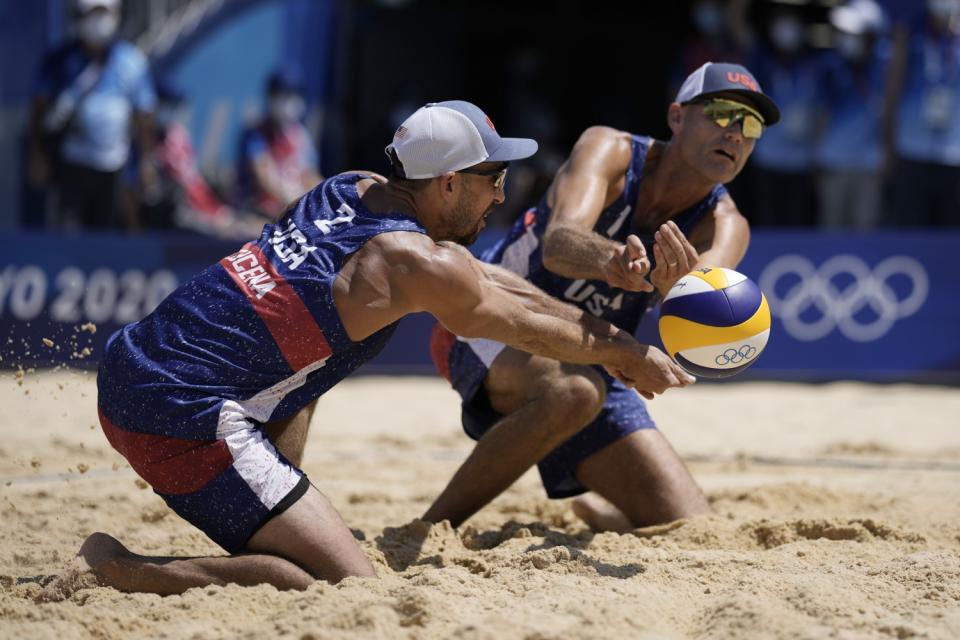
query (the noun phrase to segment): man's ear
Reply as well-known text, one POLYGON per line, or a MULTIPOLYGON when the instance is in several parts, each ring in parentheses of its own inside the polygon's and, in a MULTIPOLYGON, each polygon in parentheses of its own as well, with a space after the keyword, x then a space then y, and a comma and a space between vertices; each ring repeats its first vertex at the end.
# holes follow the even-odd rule
POLYGON ((448 196, 452 195, 455 191, 457 177, 455 172, 449 171, 440 176, 438 181, 443 195, 448 196))
POLYGON ((675 136, 682 127, 684 115, 684 110, 681 104, 674 102, 669 106, 667 114, 667 122, 669 127, 675 136))

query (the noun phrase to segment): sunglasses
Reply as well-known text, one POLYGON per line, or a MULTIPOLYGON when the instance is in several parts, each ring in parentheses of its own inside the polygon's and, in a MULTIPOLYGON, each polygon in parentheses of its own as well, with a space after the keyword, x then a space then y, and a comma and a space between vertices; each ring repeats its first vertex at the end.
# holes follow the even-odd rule
POLYGON ((763 117, 755 110, 739 102, 717 98, 704 102, 704 114, 719 126, 725 128, 737 122, 742 122, 742 130, 744 137, 754 139, 760 138, 763 132, 763 117))
POLYGON ((496 191, 502 190, 505 182, 509 165, 505 163, 494 168, 486 170, 466 169, 459 170, 458 173, 465 173, 475 175, 493 177, 492 184, 496 191))

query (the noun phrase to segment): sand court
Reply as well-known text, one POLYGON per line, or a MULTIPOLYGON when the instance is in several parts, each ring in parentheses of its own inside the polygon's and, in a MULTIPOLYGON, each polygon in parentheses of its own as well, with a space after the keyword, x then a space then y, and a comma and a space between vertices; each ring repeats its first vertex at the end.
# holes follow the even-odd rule
POLYGON ((459 529, 417 521, 472 446, 459 427, 458 397, 437 377, 360 377, 346 381, 320 400, 305 453, 304 469, 344 516, 380 575, 378 579, 349 579, 336 586, 318 583, 305 592, 280 592, 271 587, 211 587, 164 598, 97 587, 80 589, 64 603, 33 604, 41 585, 70 559, 85 536, 98 529, 115 535, 135 552, 156 555, 217 554, 219 548, 166 508, 110 447, 96 422, 94 374, 59 371, 0 377, 0 515, 0 638, 150 637, 431 638, 960 638, 960 392, 956 388, 902 385, 743 383, 699 384, 650 402, 650 411, 703 486, 716 513, 707 517, 619 534, 590 532, 564 501, 547 501, 535 470, 459 529))

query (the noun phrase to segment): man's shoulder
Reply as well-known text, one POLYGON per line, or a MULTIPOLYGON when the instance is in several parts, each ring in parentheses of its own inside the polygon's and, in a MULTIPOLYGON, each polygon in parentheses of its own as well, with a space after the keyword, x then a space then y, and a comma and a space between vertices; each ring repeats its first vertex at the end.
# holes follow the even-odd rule
POLYGON ((448 295, 454 295, 452 289, 462 286, 468 281, 471 273, 469 264, 457 250, 435 242, 426 235, 414 232, 399 231, 377 235, 368 241, 356 254, 356 275, 368 279, 385 277, 390 283, 391 291, 404 291, 416 297, 433 295, 446 290, 448 295))
POLYGON ((342 172, 336 176, 354 176, 358 175, 362 177, 357 179, 371 179, 381 184, 385 184, 389 181, 386 177, 371 170, 366 170, 358 169, 356 170, 350 170, 342 172))
POLYGON ((457 281, 470 272, 470 263, 473 258, 467 249, 453 242, 442 241, 437 243, 427 235, 415 232, 398 231, 378 235, 366 244, 363 250, 373 252, 389 268, 392 277, 408 279, 412 282, 424 283, 436 280, 449 281, 457 281))
POLYGON ((621 144, 630 146, 636 136, 629 132, 618 129, 605 125, 592 125, 583 131, 578 142, 599 144, 621 144))
POLYGON ((717 184, 712 191, 708 198, 713 200, 715 214, 722 215, 728 215, 738 217, 743 217, 736 203, 725 186, 721 184, 717 184))
POLYGON ((622 174, 629 166, 633 157, 636 137, 631 133, 603 125, 595 125, 584 130, 577 142, 571 154, 571 159, 575 167, 592 172, 598 172, 612 179, 622 174))
POLYGON ((399 230, 386 233, 380 233, 369 240, 365 245, 363 250, 379 254, 384 260, 397 265, 406 264, 410 266, 417 266, 421 261, 430 259, 440 246, 425 234, 414 231, 399 230))

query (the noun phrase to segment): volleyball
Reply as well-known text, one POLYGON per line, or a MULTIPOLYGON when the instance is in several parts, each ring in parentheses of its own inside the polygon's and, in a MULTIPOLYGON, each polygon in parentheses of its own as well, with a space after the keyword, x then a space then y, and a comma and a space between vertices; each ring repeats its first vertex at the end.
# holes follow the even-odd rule
POLYGON ((753 281, 739 272, 725 268, 701 268, 687 274, 675 283, 661 304, 659 330, 666 352, 684 369, 697 376, 713 378, 730 377, 746 369, 756 361, 767 344, 771 322, 769 307, 764 294, 753 281))

